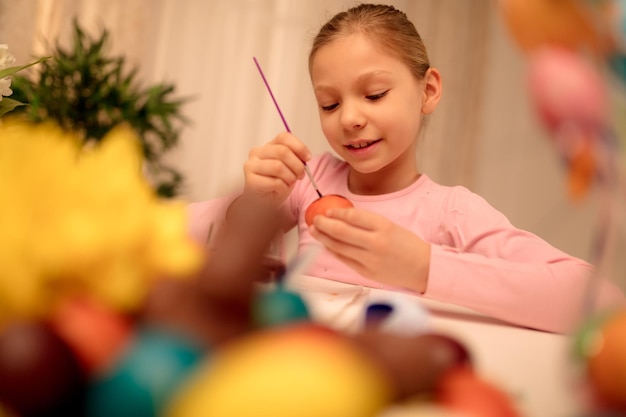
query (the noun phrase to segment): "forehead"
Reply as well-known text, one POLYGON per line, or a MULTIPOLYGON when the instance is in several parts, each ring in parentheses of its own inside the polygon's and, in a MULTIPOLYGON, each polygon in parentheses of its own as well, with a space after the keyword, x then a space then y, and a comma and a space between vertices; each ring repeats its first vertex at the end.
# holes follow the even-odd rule
POLYGON ((332 79, 343 78, 340 76, 355 78, 365 73, 380 72, 396 73, 409 72, 408 68, 398 56, 380 43, 360 33, 356 33, 335 39, 322 47, 317 51, 311 62, 311 77, 314 84, 332 79))

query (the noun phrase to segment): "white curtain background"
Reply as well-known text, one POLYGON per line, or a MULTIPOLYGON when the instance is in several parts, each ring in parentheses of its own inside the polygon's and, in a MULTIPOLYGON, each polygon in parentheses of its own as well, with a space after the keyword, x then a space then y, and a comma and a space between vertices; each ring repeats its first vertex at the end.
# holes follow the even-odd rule
MULTIPOLYGON (((323 22, 337 12, 353 5, 355 1, 319 0, 0 0, 0 43, 7 43, 20 64, 45 54, 56 41, 66 45, 71 40, 72 20, 76 18, 87 31, 97 36, 105 27, 111 34, 111 54, 123 54, 145 83, 174 82, 178 96, 190 99, 183 112, 193 123, 184 129, 180 146, 167 157, 185 174, 186 186, 182 198, 190 202, 208 199, 232 190, 243 181, 242 166, 251 147, 265 143, 284 128, 252 60, 256 55, 292 130, 316 153, 328 149, 319 126, 314 98, 309 84, 307 60, 311 40, 323 22)), ((518 226, 534 232, 568 253, 588 259, 597 216, 597 199, 594 194, 574 204, 567 195, 564 172, 531 108, 524 79, 525 59, 510 38, 499 15, 495 0, 401 0, 385 2, 404 10, 415 23, 428 48, 432 64, 442 70, 445 92, 440 107, 428 122, 418 157, 423 171, 442 184, 461 184, 480 194, 518 226)))

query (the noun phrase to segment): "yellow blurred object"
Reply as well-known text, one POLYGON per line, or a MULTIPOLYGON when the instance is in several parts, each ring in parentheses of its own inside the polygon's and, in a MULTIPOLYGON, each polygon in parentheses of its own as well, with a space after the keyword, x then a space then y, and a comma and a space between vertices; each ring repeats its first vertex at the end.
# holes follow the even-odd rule
POLYGON ((581 0, 499 0, 499 5, 504 21, 517 44, 523 51, 528 52, 548 45, 564 47, 574 49, 588 49, 602 56, 614 47, 610 34, 601 32, 607 27, 600 27, 594 20, 586 5, 581 0))
POLYGON ((160 201, 141 173, 142 158, 139 141, 130 127, 121 126, 113 130, 96 146, 85 148, 76 136, 51 123, 31 124, 15 119, 4 119, 0 127, 0 188, 2 195, 0 215, 0 323, 15 317, 45 315, 56 302, 70 294, 79 293, 98 299, 116 309, 131 310, 141 302, 150 280, 161 274, 187 276, 198 269, 202 261, 201 249, 187 237, 184 204, 160 201))
POLYGON ((222 351, 217 352, 183 385, 164 415, 168 417, 238 417, 243 416, 266 417, 375 417, 390 403, 391 393, 390 381, 373 361, 341 335, 330 330, 311 324, 296 324, 254 333, 224 347, 222 351))

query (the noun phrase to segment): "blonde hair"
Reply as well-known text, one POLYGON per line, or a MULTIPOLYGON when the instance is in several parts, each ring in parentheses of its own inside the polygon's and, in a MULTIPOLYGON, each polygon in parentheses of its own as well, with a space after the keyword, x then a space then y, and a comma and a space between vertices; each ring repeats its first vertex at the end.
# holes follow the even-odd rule
POLYGON ((337 14, 324 24, 314 39, 311 51, 309 55, 309 70, 317 52, 326 45, 341 37, 357 33, 363 34, 400 59, 409 67, 412 73, 418 80, 422 80, 430 66, 426 48, 417 30, 405 13, 389 5, 361 4, 337 14))

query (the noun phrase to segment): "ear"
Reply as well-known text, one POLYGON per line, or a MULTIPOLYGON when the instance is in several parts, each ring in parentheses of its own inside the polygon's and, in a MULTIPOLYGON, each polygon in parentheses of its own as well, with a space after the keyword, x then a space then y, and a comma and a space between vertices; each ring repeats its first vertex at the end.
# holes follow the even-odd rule
POLYGON ((436 68, 429 68, 424 77, 424 87, 422 104, 422 108, 421 110, 423 114, 430 114, 435 110, 442 96, 442 84, 441 75, 436 68))

